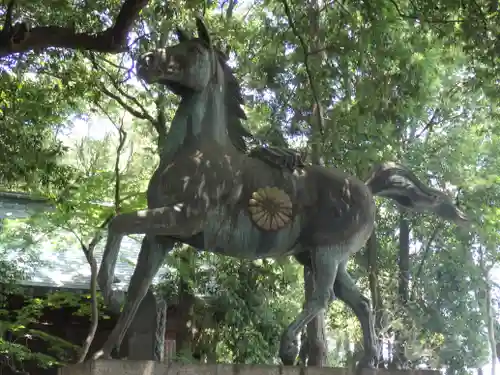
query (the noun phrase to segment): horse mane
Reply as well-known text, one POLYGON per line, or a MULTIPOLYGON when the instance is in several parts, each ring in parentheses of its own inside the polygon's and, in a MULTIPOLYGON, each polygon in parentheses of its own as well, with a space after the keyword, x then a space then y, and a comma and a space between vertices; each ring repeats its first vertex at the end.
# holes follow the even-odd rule
POLYGON ((226 93, 225 102, 227 113, 227 134, 235 148, 251 157, 260 159, 275 168, 294 170, 297 168, 301 168, 305 166, 304 157, 301 152, 289 148, 266 146, 256 146, 249 152, 246 138, 256 143, 260 143, 243 124, 242 121, 247 119, 245 112, 241 107, 244 103, 241 91, 241 87, 232 70, 227 64, 228 58, 224 53, 217 49, 213 49, 223 72, 227 92, 226 93))
POLYGON ((244 100, 241 91, 241 87, 232 70, 227 64, 228 58, 224 53, 217 49, 215 49, 216 56, 221 66, 224 76, 227 91, 225 101, 226 108, 228 112, 227 127, 228 136, 235 147, 239 150, 244 153, 248 152, 248 147, 246 143, 245 138, 253 139, 254 137, 247 128, 243 125, 242 120, 246 120, 247 117, 242 107, 244 100))

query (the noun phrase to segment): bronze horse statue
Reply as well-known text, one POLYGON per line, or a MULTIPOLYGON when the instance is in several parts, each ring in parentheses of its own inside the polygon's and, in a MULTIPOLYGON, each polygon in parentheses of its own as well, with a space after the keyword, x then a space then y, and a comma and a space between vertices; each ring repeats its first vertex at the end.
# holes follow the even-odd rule
POLYGON ((410 171, 395 163, 387 163, 375 168, 370 178, 365 182, 338 169, 287 161, 284 169, 280 164, 280 156, 294 155, 288 151, 281 154, 263 148, 249 153, 244 139, 252 136, 241 123, 246 117, 241 105, 243 101, 240 87, 227 63, 227 57, 213 46, 209 33, 202 19, 197 18, 198 38, 193 38, 178 29, 178 44, 144 54, 137 60, 137 75, 149 84, 156 83, 164 85, 181 99, 161 153, 160 162, 149 183, 147 193, 148 209, 117 215, 109 224, 107 242, 98 277, 101 292, 109 305, 117 302, 111 288, 115 265, 123 235, 145 234, 121 315, 103 348, 93 358, 109 357, 113 349, 120 344, 144 296, 167 254, 178 241, 199 249, 248 260, 293 255, 301 262, 313 267, 316 287, 313 296, 304 304, 303 309, 283 334, 279 352, 283 365, 294 365, 297 355, 296 337, 303 327, 336 297, 352 308, 362 327, 365 353, 359 367, 373 367, 377 354, 373 319, 369 300, 364 297, 347 271, 348 258, 362 248, 374 229, 375 211, 374 195, 389 197, 408 209, 433 213, 456 223, 467 222, 466 217, 445 194, 422 184, 410 171))

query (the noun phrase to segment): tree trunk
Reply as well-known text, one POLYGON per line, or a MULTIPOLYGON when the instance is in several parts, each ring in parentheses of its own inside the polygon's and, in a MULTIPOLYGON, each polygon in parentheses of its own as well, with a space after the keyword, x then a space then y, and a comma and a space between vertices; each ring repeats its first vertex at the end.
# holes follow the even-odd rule
MULTIPOLYGON (((490 349, 491 375, 495 375, 496 371, 497 351, 497 345, 495 335, 495 318, 492 306, 492 291, 489 274, 490 272, 490 266, 487 265, 484 258, 486 249, 481 246, 479 250, 479 263, 482 274, 482 278, 484 285, 484 317, 487 327, 488 338, 490 349)), ((479 301, 481 298, 481 293, 479 293, 479 301)))
MULTIPOLYGON (((326 363, 327 348, 325 326, 325 313, 327 312, 321 311, 307 326, 306 334, 307 346, 307 366, 323 367, 326 363)), ((320 165, 320 145, 319 141, 320 136, 317 125, 313 127, 311 147, 311 160, 313 164, 320 165)), ((314 290, 314 271, 308 267, 304 267, 304 277, 305 297, 306 301, 312 294, 314 290)), ((312 117, 312 123, 318 123, 317 116, 321 116, 321 112, 317 105, 313 105, 312 117)))
POLYGON ((378 281, 378 267, 377 263, 378 253, 378 244, 375 229, 367 242, 366 249, 366 254, 368 266, 367 269, 368 270, 369 286, 371 294, 373 313, 375 321, 375 329, 378 339, 378 359, 379 367, 384 366, 384 362, 382 349, 384 343, 383 338, 379 336, 382 329, 382 316, 383 306, 378 281))
POLYGON ((486 296, 485 300, 486 306, 486 314, 488 334, 489 341, 491 354, 491 375, 496 375, 496 360, 497 362, 496 347, 495 330, 494 323, 495 319, 494 314, 492 310, 492 291, 491 284, 489 278, 489 272, 486 272, 485 278, 486 296))
MULTIPOLYGON (((406 214, 403 210, 400 214, 399 243, 399 258, 398 262, 399 272, 398 294, 399 298, 400 306, 403 312, 408 302, 409 290, 409 269, 410 265, 409 256, 409 235, 410 231, 409 224, 406 214)), ((398 330, 395 334, 394 356, 393 357, 394 364, 399 368, 407 368, 407 360, 405 352, 406 342, 404 332, 398 330)))
MULTIPOLYGON (((285 11, 290 25, 302 51, 306 68, 307 76, 311 97, 311 104, 312 114, 310 119, 311 129, 311 135, 309 139, 309 143, 311 150, 311 164, 320 164, 322 149, 321 151, 323 122, 323 112, 317 88, 316 82, 314 81, 313 72, 319 72, 323 67, 323 63, 326 59, 325 52, 321 53, 309 54, 310 50, 321 51, 323 43, 320 31, 320 8, 317 0, 311 0, 302 3, 308 16, 309 22, 309 27, 306 32, 307 38, 304 38, 297 28, 289 6, 287 0, 283 0, 285 11)), ((306 346, 307 350, 307 357, 303 346, 300 355, 302 363, 311 366, 323 367, 326 362, 326 340, 324 319, 325 313, 321 311, 308 325, 306 343, 301 344, 306 346)), ((306 302, 309 298, 314 290, 314 281, 313 276, 314 270, 308 270, 304 268, 304 283, 306 302)), ((304 111, 309 113, 309 107, 304 111)), ((300 5, 296 5, 297 10, 300 5)))
POLYGON ((193 256, 192 249, 189 248, 184 250, 180 257, 181 263, 185 266, 181 267, 185 270, 190 270, 189 275, 183 274, 180 275, 178 286, 178 294, 177 315, 176 313, 178 327, 176 333, 176 351, 178 355, 188 353, 193 354, 193 336, 192 332, 193 316, 193 309, 195 302, 195 297, 192 293, 189 283, 192 276, 192 268, 190 264, 193 256))
MULTIPOLYGON (((325 327, 325 312, 321 312, 307 325, 308 355, 308 366, 323 367, 326 363, 327 347, 325 327)), ((309 75, 311 94, 313 100, 311 122, 312 129, 311 140, 311 162, 317 165, 321 164, 321 156, 322 152, 321 148, 322 140, 321 132, 323 128, 323 112, 321 104, 318 101, 315 83, 309 75)), ((308 9, 309 23, 309 36, 311 43, 311 48, 316 51, 321 49, 323 42, 319 40, 320 20, 320 14, 317 0, 310 0, 308 9)), ((308 272, 304 269, 305 294, 311 295, 314 289, 314 285, 313 272, 308 272)), ((312 71, 317 71, 322 68, 324 56, 319 54, 311 60, 312 64, 312 71)))
MULTIPOLYGON (((305 353, 306 357, 302 359, 303 365, 312 366, 323 367, 326 362, 326 356, 325 319, 325 313, 323 311, 307 325, 306 334, 306 344, 307 352, 305 353)), ((308 267, 304 267, 305 300, 312 295, 315 287, 314 278, 312 269, 308 267)))

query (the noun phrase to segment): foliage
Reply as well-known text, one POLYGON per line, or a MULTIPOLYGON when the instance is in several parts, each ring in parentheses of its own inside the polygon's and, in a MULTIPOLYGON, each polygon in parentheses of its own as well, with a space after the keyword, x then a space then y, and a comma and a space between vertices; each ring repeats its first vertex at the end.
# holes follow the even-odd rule
POLYGON ((22 74, 2 74, 0 80, 0 115, 2 119, 0 145, 0 184, 6 187, 15 186, 24 190, 37 185, 61 187, 70 176, 71 170, 59 165, 58 158, 64 153, 65 149, 55 138, 55 133, 74 111, 68 106, 61 106, 64 97, 68 94, 50 79, 39 77, 35 79, 27 77, 22 74))
POLYGON ((299 311, 301 290, 298 283, 297 272, 297 265, 285 260, 277 263, 271 260, 264 260, 260 262, 236 261, 211 254, 198 255, 188 251, 178 250, 166 262, 169 269, 158 289, 169 301, 176 302, 180 294, 179 287, 183 281, 188 284, 189 293, 200 298, 194 307, 193 324, 199 332, 192 351, 199 356, 215 357, 220 361, 232 363, 275 363, 280 337, 287 324, 299 311))
MULTIPOLYGON (((283 0, 247 3, 151 0, 131 32, 129 51, 116 55, 60 50, 36 51, 5 59, 7 74, 0 76, 0 113, 4 130, 0 139, 0 185, 43 193, 56 203, 56 208, 4 233, 4 242, 12 248, 21 247, 20 235, 27 241, 26 250, 46 237, 63 249, 76 236, 86 244, 107 216, 115 211, 116 135, 99 129, 125 126, 128 136, 118 174, 121 182, 119 197, 122 212, 145 206, 146 185, 154 168, 178 100, 157 86, 145 87, 133 74, 132 60, 141 52, 174 40, 172 30, 179 24, 193 31, 193 14, 203 12, 220 48, 227 49, 246 98, 247 125, 264 142, 281 145, 290 144, 311 151, 319 146, 322 162, 364 177, 375 161, 396 160, 405 163, 423 179, 455 196, 471 217, 471 232, 460 232, 455 227, 421 215, 410 216, 410 276, 407 303, 403 304, 398 286, 400 249, 400 214, 390 202, 378 201, 377 252, 377 279, 382 305, 378 330, 388 345, 397 345, 388 338, 405 337, 408 358, 413 366, 421 364, 459 374, 484 365, 492 352, 488 305, 498 314, 498 289, 493 276, 497 273, 499 234, 499 171, 498 25, 499 11, 488 1, 395 2, 390 0, 328 4, 294 1, 286 14, 283 0), (89 134, 72 143, 64 134, 82 127, 82 122, 97 123, 98 134, 89 134), (323 129, 314 128, 313 108, 319 103, 323 110, 323 129), (492 301, 484 299, 489 286, 494 290, 492 301), (317 103, 310 87, 314 86, 319 94, 317 103)), ((171 301, 178 302, 190 295, 196 298, 190 318, 197 331, 183 359, 273 364, 281 331, 302 305, 301 269, 290 260, 243 262, 179 248, 166 259, 166 276, 157 288, 171 301)), ((19 14, 39 25, 63 25, 71 17, 77 30, 103 30, 120 7, 119 1, 53 2, 49 7, 19 0, 19 14)), ((331 364, 350 365, 360 349, 360 328, 349 309, 335 301, 327 317, 331 341, 331 364)), ((364 253, 356 256, 351 269, 365 293, 369 294, 367 271, 371 266, 364 253)), ((0 267, 11 280, 24 276, 12 262, 2 260, 0 267)))
MULTIPOLYGON (((72 292, 56 291, 50 293, 43 297, 34 297, 26 296, 25 304, 18 310, 7 310, 8 305, 0 309, 0 315, 2 319, 0 323, 0 330, 4 338, 0 339, 0 352, 2 364, 16 371, 21 371, 26 363, 43 368, 47 368, 72 362, 79 348, 77 345, 44 331, 42 318, 44 313, 54 309, 72 309, 74 315, 85 316, 90 316, 90 294, 76 294, 72 292), (46 349, 45 353, 33 351, 29 348, 32 341, 43 342, 46 349)), ((6 297, 10 294, 23 295, 23 287, 11 288, 6 297)), ((99 303, 101 308, 105 305, 100 297, 99 303)), ((101 313, 102 318, 108 317, 101 313)))

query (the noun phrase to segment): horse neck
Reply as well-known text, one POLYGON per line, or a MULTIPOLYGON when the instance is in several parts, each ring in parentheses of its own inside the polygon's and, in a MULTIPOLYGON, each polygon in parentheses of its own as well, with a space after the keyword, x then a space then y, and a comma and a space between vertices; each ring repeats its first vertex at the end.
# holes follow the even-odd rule
POLYGON ((166 138, 166 143, 162 151, 163 160, 172 158, 176 152, 178 150, 189 141, 195 139, 200 139, 207 142, 212 141, 224 147, 231 143, 227 134, 227 110, 225 102, 226 86, 224 82, 222 71, 219 71, 217 82, 210 82, 203 91, 189 94, 183 97, 172 122, 166 138))

